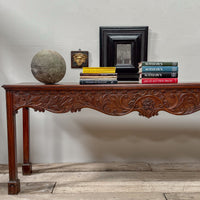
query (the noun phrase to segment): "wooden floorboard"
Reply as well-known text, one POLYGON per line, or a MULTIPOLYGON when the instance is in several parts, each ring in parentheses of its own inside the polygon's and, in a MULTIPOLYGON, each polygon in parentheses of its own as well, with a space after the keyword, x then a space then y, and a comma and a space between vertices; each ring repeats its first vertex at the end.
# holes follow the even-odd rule
MULTIPOLYGON (((46 194, 44 193, 48 194, 53 193, 54 186, 57 184, 54 182, 28 182, 24 183, 26 182, 21 182, 21 192, 19 193, 24 194, 46 194)), ((3 194, 6 195, 7 193, 7 183, 0 183, 0 194, 3 195, 3 194)), ((1 197, 0 199, 1 200, 1 197)))
POLYGON ((93 192, 95 193, 81 193, 61 194, 40 194, 28 195, 20 194, 16 196, 0 195, 0 199, 3 200, 166 200, 162 193, 97 193, 93 192))
POLYGON ((200 200, 200 192, 198 193, 171 193, 165 194, 166 199, 169 200, 200 200))
POLYGON ((200 163, 160 163, 158 164, 150 164, 152 171, 167 171, 170 172, 168 171, 176 172, 174 171, 181 172, 200 172, 200 163))
MULTIPOLYGON (((33 164, 33 172, 37 173, 41 173, 64 172, 82 172, 101 171, 151 171, 151 168, 149 164, 147 163, 128 163, 122 162, 124 163, 114 162, 110 162, 106 163, 64 163, 44 164, 33 164)), ((6 165, 0 165, 0 173, 8 173, 8 166, 6 165)), ((19 164, 18 167, 18 171, 21 172, 21 164, 19 164)))
POLYGON ((200 200, 200 174, 198 164, 187 163, 183 164, 156 164, 134 163, 70 163, 66 164, 47 164, 33 165, 33 174, 29 176, 24 176, 19 171, 19 177, 21 181, 21 194, 14 196, 7 195, 8 172, 5 165, 0 167, 0 200, 13 200, 18 199, 25 200, 42 199, 47 200, 56 199, 60 200, 65 199, 73 200, 77 199, 88 200, 100 200, 104 199, 117 200, 181 200, 200 200))

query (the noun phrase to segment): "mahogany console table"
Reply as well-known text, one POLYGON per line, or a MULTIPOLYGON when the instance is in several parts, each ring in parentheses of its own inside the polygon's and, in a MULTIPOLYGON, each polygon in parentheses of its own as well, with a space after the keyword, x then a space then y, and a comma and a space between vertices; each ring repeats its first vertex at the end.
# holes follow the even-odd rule
POLYGON ((83 108, 91 108, 109 115, 118 116, 127 114, 134 111, 138 111, 140 115, 144 116, 148 118, 157 115, 159 111, 164 111, 176 115, 186 115, 200 110, 200 83, 156 84, 149 84, 145 85, 139 84, 124 84, 102 85, 81 85, 73 83, 68 83, 60 85, 47 85, 26 83, 28 84, 3 85, 6 91, 7 115, 8 152, 9 162, 9 171, 8 194, 16 194, 20 192, 20 181, 18 178, 16 150, 16 128, 15 119, 18 109, 23 108, 23 163, 22 170, 24 175, 30 175, 32 172, 32 166, 29 157, 29 108, 32 108, 36 111, 43 111, 47 110, 51 112, 58 113, 74 112, 79 111, 83 108))

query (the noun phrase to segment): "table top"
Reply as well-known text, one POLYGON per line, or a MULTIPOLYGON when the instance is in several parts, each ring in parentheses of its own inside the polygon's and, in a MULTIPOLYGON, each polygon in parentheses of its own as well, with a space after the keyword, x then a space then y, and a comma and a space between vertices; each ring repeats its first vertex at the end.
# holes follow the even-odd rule
POLYGON ((181 115, 190 114, 199 110, 200 110, 200 83, 187 83, 165 84, 129 84, 85 85, 81 85, 78 83, 65 83, 52 85, 48 85, 37 83, 23 83, 19 84, 12 84, 2 86, 6 89, 7 95, 7 101, 14 105, 10 106, 15 112, 22 107, 28 107, 43 112, 46 110, 56 113, 74 112, 79 111, 83 108, 89 108, 94 109, 109 115, 118 116, 127 114, 134 111, 138 111, 142 115, 149 118, 158 114, 159 111, 165 111, 177 115, 181 115))
POLYGON ((7 90, 64 90, 69 89, 78 90, 82 89, 83 90, 97 89, 95 90, 106 89, 137 89, 160 88, 200 88, 200 82, 177 83, 169 84, 142 84, 135 82, 137 83, 128 83, 108 84, 102 84, 82 85, 78 84, 80 83, 74 82, 65 82, 57 84, 44 84, 36 82, 37 83, 31 82, 27 83, 9 84, 7 84, 1 86, 7 90))

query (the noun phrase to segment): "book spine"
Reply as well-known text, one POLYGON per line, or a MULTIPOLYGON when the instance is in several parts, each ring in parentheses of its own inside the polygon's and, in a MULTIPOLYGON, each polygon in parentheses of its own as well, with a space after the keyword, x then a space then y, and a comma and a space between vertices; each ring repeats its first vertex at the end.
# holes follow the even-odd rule
POLYGON ((117 79, 117 76, 80 76, 80 79, 117 79))
POLYGON ((140 74, 136 73, 138 74, 130 74, 124 73, 126 74, 122 73, 124 74, 118 74, 117 76, 117 80, 120 81, 138 81, 140 76, 140 74))
POLYGON ((83 67, 83 73, 116 73, 116 67, 83 67))
POLYGON ((117 76, 117 73, 91 73, 93 74, 89 73, 80 73, 80 76, 92 76, 90 75, 95 76, 117 76))
POLYGON ((138 81, 140 79, 138 78, 117 78, 118 81, 138 81))
POLYGON ((115 70, 111 69, 83 69, 83 73, 115 73, 115 70))
POLYGON ((117 84, 117 80, 80 80, 80 84, 117 84))
POLYGON ((116 67, 116 73, 121 74, 128 74, 126 73, 134 74, 138 72, 139 71, 138 67, 116 67))
POLYGON ((146 72, 142 73, 142 78, 177 78, 178 76, 178 72, 146 72))
POLYGON ((177 83, 178 82, 178 78, 142 78, 142 84, 149 84, 164 83, 177 83))
POLYGON ((178 66, 178 62, 141 62, 140 65, 143 66, 178 66))
POLYGON ((142 66, 140 72, 142 69, 142 72, 178 72, 178 66, 142 66))
POLYGON ((138 78, 140 74, 138 73, 133 73, 135 74, 131 73, 121 73, 117 74, 117 77, 124 78, 138 78))
POLYGON ((81 77, 80 80, 117 80, 117 77, 112 77, 114 78, 110 77, 106 77, 104 78, 100 77, 102 78, 98 78, 86 77, 88 78, 81 77))

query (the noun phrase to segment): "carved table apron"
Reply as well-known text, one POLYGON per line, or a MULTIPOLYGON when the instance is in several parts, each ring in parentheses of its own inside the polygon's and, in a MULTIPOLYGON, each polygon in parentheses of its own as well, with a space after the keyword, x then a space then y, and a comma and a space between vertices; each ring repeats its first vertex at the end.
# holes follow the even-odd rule
POLYGON ((36 111, 43 111, 47 110, 56 113, 74 112, 79 111, 83 108, 91 108, 109 115, 118 116, 124 115, 134 111, 138 111, 140 115, 144 116, 148 118, 157 115, 159 111, 165 111, 172 114, 179 115, 186 115, 200 110, 200 83, 195 83, 161 84, 162 85, 152 84, 125 84, 103 85, 81 85, 73 83, 68 83, 61 85, 46 85, 26 83, 28 84, 4 85, 6 92, 7 114, 8 153, 9 167, 9 171, 8 194, 17 194, 20 190, 20 181, 18 178, 16 148, 16 133, 15 116, 19 108, 23 108, 23 161, 22 170, 24 175, 30 175, 32 172, 32 166, 29 159, 29 108, 32 108, 36 111))

